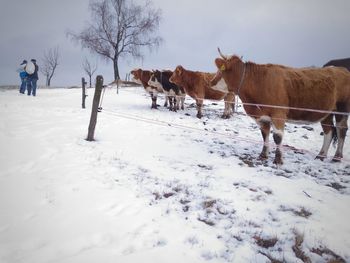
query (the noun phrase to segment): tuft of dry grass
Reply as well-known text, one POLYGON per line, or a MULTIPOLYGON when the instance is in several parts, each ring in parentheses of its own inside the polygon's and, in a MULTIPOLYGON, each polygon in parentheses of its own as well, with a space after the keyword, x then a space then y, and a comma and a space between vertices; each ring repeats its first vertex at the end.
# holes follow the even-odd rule
POLYGON ((308 218, 312 215, 312 213, 304 208, 305 207, 301 207, 301 209, 299 210, 295 210, 293 211, 295 215, 297 215, 301 217, 308 218))
POLYGON ((202 203, 203 208, 207 209, 209 208, 213 208, 216 203, 216 200, 207 200, 202 203))
POLYGON ((199 221, 204 223, 210 226, 214 226, 215 224, 216 223, 206 218, 202 218, 198 217, 197 220, 199 220, 199 221))
POLYGON ((276 245, 274 244, 276 244, 278 240, 277 237, 269 238, 270 239, 265 239, 260 236, 256 236, 252 237, 254 238, 257 245, 266 249, 272 247, 276 245))
POLYGON ((313 214, 310 211, 303 207, 299 208, 300 209, 289 208, 284 206, 280 206, 280 210, 285 212, 286 211, 288 212, 289 211, 294 213, 295 215, 306 218, 306 219, 310 217, 313 214))
POLYGON ((345 263, 346 261, 341 257, 335 253, 331 250, 327 248, 322 247, 320 248, 313 248, 312 247, 311 252, 317 254, 322 257, 324 253, 325 254, 328 255, 334 258, 330 260, 326 263, 345 263))
POLYGON ((295 236, 295 242, 292 248, 297 258, 301 259, 303 262, 308 263, 312 263, 311 259, 304 254, 306 253, 303 252, 301 247, 303 242, 304 242, 304 237, 303 235, 299 233, 295 230, 294 232, 295 236))

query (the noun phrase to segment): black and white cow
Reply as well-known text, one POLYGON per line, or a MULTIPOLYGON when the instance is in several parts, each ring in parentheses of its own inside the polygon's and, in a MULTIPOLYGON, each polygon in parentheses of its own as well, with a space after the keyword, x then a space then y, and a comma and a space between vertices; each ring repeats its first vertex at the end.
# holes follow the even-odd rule
POLYGON ((344 67, 348 69, 350 72, 350 58, 346 58, 342 59, 339 59, 331 60, 324 65, 323 67, 331 66, 344 67))
POLYGON ((169 70, 167 70, 161 71, 158 70, 154 71, 150 78, 148 82, 149 85, 159 88, 163 89, 165 95, 169 102, 169 110, 171 111, 175 111, 180 109, 180 101, 181 103, 181 108, 183 111, 184 107, 184 102, 186 94, 185 93, 184 89, 175 84, 170 82, 169 79, 172 76, 173 72, 169 70))

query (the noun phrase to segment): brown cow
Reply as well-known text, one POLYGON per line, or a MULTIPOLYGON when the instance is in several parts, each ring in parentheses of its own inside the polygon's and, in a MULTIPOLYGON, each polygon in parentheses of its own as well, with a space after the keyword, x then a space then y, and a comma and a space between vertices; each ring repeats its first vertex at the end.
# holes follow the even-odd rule
POLYGON ((131 71, 131 73, 133 76, 133 80, 138 83, 142 85, 143 85, 144 89, 151 95, 152 103, 151 108, 153 109, 157 109, 157 94, 163 92, 160 88, 152 86, 151 87, 148 83, 153 72, 151 71, 139 69, 135 69, 131 71))
POLYGON ((237 56, 224 57, 219 50, 221 57, 214 60, 218 70, 216 77, 212 81, 212 86, 222 77, 228 85, 229 90, 235 92, 243 102, 244 108, 248 115, 255 119, 260 126, 264 143, 260 158, 265 160, 268 155, 269 136, 271 123, 274 131, 273 138, 277 146, 274 163, 283 164, 281 148, 285 121, 310 122, 321 122, 324 133, 323 145, 317 157, 322 160, 326 157, 334 132, 333 115, 336 120, 336 134, 338 138, 338 144, 333 161, 339 161, 343 156, 343 149, 347 128, 347 121, 350 110, 350 74, 346 69, 333 67, 321 68, 305 68, 297 69, 271 64, 261 65, 250 62, 245 63, 237 56), (270 107, 265 105, 273 105, 278 107, 270 107), (338 114, 330 114, 331 111, 338 114), (299 111, 297 108, 305 109, 299 111))
POLYGON ((219 100, 225 100, 225 108, 223 113, 222 118, 230 118, 231 115, 235 97, 235 93, 227 91, 227 87, 224 82, 218 82, 218 84, 211 87, 210 80, 216 75, 213 73, 209 73, 197 72, 184 69, 182 66, 177 66, 173 74, 169 80, 179 86, 183 87, 186 93, 194 99, 196 100, 197 110, 197 117, 200 118, 202 117, 202 108, 204 99, 219 100))

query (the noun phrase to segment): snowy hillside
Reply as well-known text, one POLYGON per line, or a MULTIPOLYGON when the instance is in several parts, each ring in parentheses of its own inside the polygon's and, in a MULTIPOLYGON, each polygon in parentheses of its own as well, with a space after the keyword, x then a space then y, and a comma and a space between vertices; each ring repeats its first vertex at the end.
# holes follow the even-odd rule
MULTIPOLYGON (((344 159, 342 163, 331 163, 330 158, 323 162, 314 159, 322 144, 320 124, 306 125, 287 124, 284 138, 284 165, 278 168, 273 165, 273 146, 267 162, 256 161, 263 145, 260 132, 255 123, 239 108, 235 116, 228 120, 220 119, 224 104, 205 101, 204 118, 197 120, 194 101, 187 97, 185 110, 174 113, 161 106, 156 110, 150 110, 151 100, 141 87, 121 88, 117 96, 115 88, 107 88, 103 98, 103 110, 98 116, 94 142, 85 141, 91 110, 93 89, 89 89, 86 105, 88 109, 81 109, 81 89, 38 89, 36 98, 20 95, 17 90, 4 90, 0 92, 0 263, 71 263, 120 262, 185 263, 208 262, 350 262, 350 226, 349 222, 350 186, 350 140, 348 136, 344 148, 344 159)), ((331 147, 330 156, 334 154, 335 149, 331 147)), ((161 97, 157 104, 164 105, 161 97)))

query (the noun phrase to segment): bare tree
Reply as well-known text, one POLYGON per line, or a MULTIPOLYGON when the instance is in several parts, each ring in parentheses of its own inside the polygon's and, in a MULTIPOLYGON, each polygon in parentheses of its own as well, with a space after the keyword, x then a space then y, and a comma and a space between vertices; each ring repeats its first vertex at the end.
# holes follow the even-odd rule
POLYGON ((73 40, 81 44, 83 48, 88 48, 91 52, 96 53, 105 59, 113 61, 114 73, 115 80, 120 79, 119 66, 119 57, 131 55, 134 59, 143 59, 142 48, 146 47, 151 50, 159 46, 163 39, 156 34, 158 29, 161 17, 161 10, 152 8, 152 4, 151 0, 147 0, 144 5, 140 5, 134 4, 132 0, 103 0, 102 2, 94 0, 90 4, 90 10, 92 17, 92 21, 82 32, 78 33, 68 32, 67 35, 73 40))
POLYGON ((92 80, 91 82, 93 74, 96 72, 97 68, 97 63, 93 64, 86 58, 85 58, 82 64, 82 66, 84 70, 89 77, 89 79, 90 89, 92 86, 92 80))
POLYGON ((58 65, 59 53, 59 48, 58 46, 54 48, 50 48, 49 50, 44 52, 43 63, 42 67, 42 72, 46 78, 46 86, 50 86, 52 78, 58 65))

